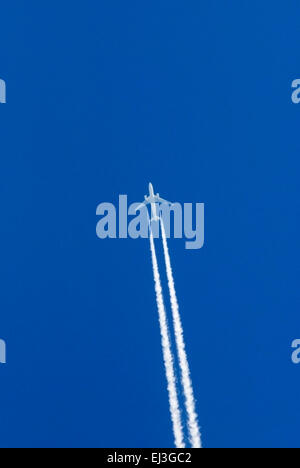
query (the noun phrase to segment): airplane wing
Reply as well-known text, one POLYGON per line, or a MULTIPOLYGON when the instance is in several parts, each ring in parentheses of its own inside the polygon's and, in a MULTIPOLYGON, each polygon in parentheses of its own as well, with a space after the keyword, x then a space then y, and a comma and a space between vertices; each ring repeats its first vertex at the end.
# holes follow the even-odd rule
POLYGON ((172 203, 166 200, 159 197, 156 199, 161 203, 165 203, 171 205, 172 205, 172 203))
POLYGON ((136 208, 136 211, 140 210, 145 207, 150 203, 150 202, 146 200, 142 203, 136 208))

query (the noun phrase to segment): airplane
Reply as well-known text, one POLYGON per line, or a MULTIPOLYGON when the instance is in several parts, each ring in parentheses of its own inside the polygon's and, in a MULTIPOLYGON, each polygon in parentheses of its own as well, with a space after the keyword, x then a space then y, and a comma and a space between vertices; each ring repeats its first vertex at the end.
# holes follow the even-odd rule
POLYGON ((150 204, 151 206, 152 217, 151 221, 157 221, 159 220, 159 216, 157 214, 157 204, 162 203, 166 203, 170 205, 172 205, 172 203, 168 201, 161 198, 159 194, 154 195, 154 191, 152 183, 149 183, 149 196, 145 195, 145 200, 141 205, 136 208, 136 211, 140 210, 150 204))

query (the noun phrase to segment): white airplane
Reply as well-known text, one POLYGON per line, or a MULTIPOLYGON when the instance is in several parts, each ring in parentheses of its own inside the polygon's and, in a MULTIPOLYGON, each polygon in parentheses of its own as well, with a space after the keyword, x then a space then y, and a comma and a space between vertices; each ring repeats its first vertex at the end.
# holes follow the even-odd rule
POLYGON ((151 206, 152 217, 151 221, 157 221, 159 220, 159 216, 157 214, 157 205, 161 203, 166 203, 170 205, 172 205, 172 203, 168 201, 161 198, 159 194, 155 195, 154 192, 153 186, 150 182, 149 187, 149 196, 145 195, 145 200, 141 205, 137 207, 136 211, 140 210, 150 204, 151 206))

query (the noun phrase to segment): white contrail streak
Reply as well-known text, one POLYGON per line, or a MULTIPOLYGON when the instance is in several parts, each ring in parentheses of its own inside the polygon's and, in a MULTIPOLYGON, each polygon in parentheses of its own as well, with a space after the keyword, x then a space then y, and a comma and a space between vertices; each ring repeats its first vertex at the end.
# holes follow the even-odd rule
POLYGON ((154 242, 152 231, 150 227, 150 241, 155 287, 161 334, 163 356, 165 367, 168 389, 170 410, 175 440, 175 444, 177 448, 185 448, 179 403, 176 385, 176 380, 174 368, 174 362, 171 349, 171 345, 168 328, 167 317, 164 302, 158 265, 154 242))
POLYGON ((177 350, 179 359, 179 363, 181 372, 181 376, 185 399, 185 403, 188 419, 188 427, 190 436, 190 440, 193 448, 202 448, 201 438, 195 406, 195 402, 189 366, 185 346, 183 330, 180 315, 172 269, 163 220, 161 218, 161 224, 163 244, 165 259, 171 303, 177 350))

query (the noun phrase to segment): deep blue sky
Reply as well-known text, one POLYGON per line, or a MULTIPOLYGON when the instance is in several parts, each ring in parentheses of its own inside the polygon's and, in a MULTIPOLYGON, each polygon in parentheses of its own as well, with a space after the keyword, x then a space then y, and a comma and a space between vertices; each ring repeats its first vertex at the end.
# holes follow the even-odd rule
POLYGON ((183 240, 170 241, 170 246, 205 447, 299 447, 300 367, 291 364, 291 341, 300 337, 299 314, 300 297, 299 280, 299 137, 300 107, 291 104, 291 81, 300 77, 299 30, 300 2, 292 0, 287 4, 268 0, 150 1, 101 1, 47 2, 19 0, 1 3, 0 54, 0 78, 7 80, 8 104, 0 107, 1 158, 0 163, 0 192, 1 198, 0 335, 8 344, 8 365, 0 367, 0 447, 167 447, 173 444, 162 358, 148 241, 102 241, 96 238, 96 206, 103 201, 116 202, 119 194, 127 194, 132 202, 141 200, 151 179, 163 197, 181 202, 204 202, 206 206, 206 244, 200 251, 185 251, 183 240))

